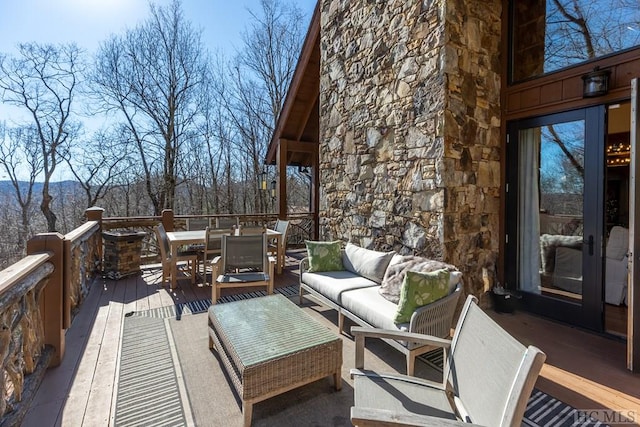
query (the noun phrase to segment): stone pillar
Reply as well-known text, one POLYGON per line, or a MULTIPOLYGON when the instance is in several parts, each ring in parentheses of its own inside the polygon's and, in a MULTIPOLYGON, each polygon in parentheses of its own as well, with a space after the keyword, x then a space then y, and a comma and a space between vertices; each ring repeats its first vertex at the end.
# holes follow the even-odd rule
POLYGON ((385 2, 321 0, 320 126, 320 238, 351 241, 364 247, 425 256, 454 263, 463 271, 468 292, 482 289, 482 267, 493 270, 498 248, 500 180, 500 67, 501 1, 472 2, 403 0, 390 0, 385 2))
POLYGON ((104 244, 104 256, 103 269, 107 277, 113 280, 117 280, 132 275, 140 274, 140 265, 142 245, 142 240, 147 234, 143 232, 121 232, 113 231, 102 233, 104 244))

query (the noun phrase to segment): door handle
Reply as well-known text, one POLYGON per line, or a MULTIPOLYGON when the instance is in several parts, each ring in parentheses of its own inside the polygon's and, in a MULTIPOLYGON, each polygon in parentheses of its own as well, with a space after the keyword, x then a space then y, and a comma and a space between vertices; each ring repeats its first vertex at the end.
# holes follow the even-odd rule
POLYGON ((594 253, 594 239, 593 235, 591 235, 588 237, 588 241, 586 242, 588 246, 588 253, 591 257, 594 253))

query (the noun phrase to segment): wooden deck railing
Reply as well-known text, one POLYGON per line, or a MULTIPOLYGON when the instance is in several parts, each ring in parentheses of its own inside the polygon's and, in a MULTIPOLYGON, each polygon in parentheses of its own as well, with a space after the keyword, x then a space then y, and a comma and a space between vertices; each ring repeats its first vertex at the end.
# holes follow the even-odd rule
POLYGON ((64 357, 65 345, 65 330, 71 326, 72 321, 100 270, 100 260, 102 243, 99 222, 91 219, 97 212, 87 211, 88 222, 64 236, 58 233, 41 233, 28 241, 26 257, 0 272, 0 381, 0 426, 19 425, 48 367, 59 365, 64 357))
MULTIPOLYGON (((153 228, 161 221, 168 230, 186 228, 186 221, 190 216, 174 216, 172 211, 165 211, 162 216, 127 218, 103 218, 103 208, 91 208, 86 211, 87 222, 64 236, 58 233, 43 233, 37 235, 27 243, 27 256, 4 270, 0 271, 0 427, 19 425, 26 412, 47 368, 59 365, 64 358, 65 346, 65 331, 69 328, 96 278, 103 275, 103 231, 118 230, 145 231, 147 235, 141 250, 148 255, 142 259, 151 260, 158 253, 153 228)), ((290 224, 287 241, 291 245, 298 245, 313 237, 313 214, 297 214, 289 216, 290 224)), ((252 215, 238 215, 242 223, 252 223, 268 224, 276 220, 275 214, 256 214, 252 215)), ((212 215, 211 218, 237 215, 212 215)))

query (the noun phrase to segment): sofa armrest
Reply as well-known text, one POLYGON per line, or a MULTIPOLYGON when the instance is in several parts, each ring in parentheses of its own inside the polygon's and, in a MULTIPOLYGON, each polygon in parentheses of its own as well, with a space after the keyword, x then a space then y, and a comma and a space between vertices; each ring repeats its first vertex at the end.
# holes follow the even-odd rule
POLYGON ((409 332, 428 335, 443 338, 449 337, 453 321, 453 317, 455 313, 462 290, 462 281, 460 281, 449 295, 425 306, 419 307, 412 315, 409 327, 409 332))
POLYGON ((309 269, 309 258, 307 257, 305 257, 300 261, 299 266, 300 272, 299 276, 301 281, 302 275, 303 273, 308 271, 309 269))
POLYGON ((445 352, 445 358, 452 341, 438 337, 395 330, 388 330, 376 328, 362 327, 352 327, 351 332, 354 337, 355 345, 355 368, 360 369, 364 369, 364 342, 366 337, 388 339, 399 341, 403 341, 443 348, 445 352))

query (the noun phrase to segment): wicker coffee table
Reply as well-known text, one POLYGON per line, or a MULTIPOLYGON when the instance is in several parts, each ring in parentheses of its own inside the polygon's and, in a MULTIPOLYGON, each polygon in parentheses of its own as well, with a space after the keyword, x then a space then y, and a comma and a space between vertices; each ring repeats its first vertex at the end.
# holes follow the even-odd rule
POLYGON ((337 335, 321 325, 284 296, 277 294, 229 303, 212 305, 208 311, 210 348, 215 348, 242 402, 244 425, 248 427, 251 423, 253 404, 333 374, 335 390, 341 390, 342 341, 337 335))

